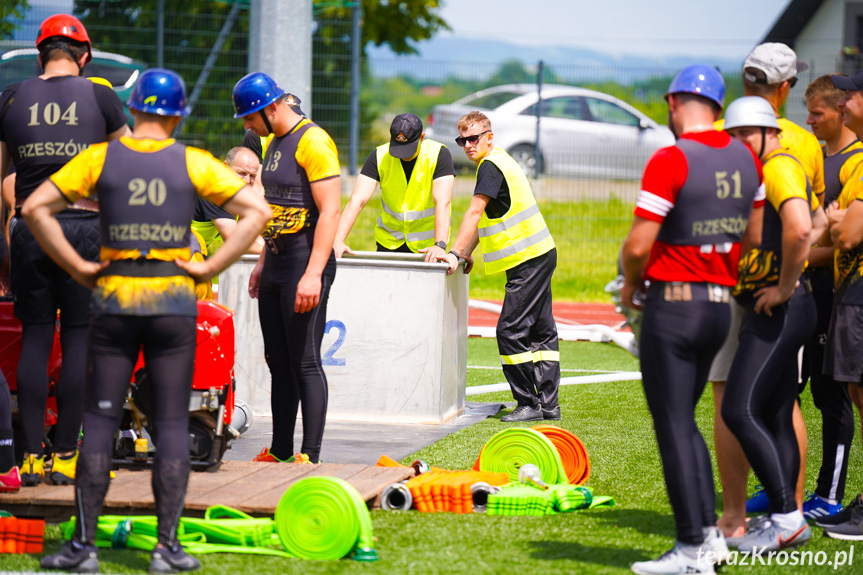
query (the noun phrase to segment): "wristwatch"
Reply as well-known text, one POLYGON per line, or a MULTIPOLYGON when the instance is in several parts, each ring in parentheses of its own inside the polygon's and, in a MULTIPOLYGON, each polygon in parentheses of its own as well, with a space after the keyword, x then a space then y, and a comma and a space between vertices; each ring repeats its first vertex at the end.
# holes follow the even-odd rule
POLYGON ((434 245, 446 251, 447 247, 447 243, 445 241, 441 240, 434 243, 434 245))
POLYGON ((458 259, 462 258, 461 257, 461 255, 455 250, 451 250, 447 253, 453 255, 458 259))

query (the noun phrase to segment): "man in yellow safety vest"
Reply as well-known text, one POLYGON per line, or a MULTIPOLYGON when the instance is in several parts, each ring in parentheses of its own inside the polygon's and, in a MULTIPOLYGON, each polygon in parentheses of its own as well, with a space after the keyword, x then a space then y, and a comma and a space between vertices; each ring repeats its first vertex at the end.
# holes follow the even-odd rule
POLYGON ((448 242, 451 210, 450 204, 454 182, 454 169, 450 151, 442 144, 425 138, 422 122, 415 114, 405 113, 396 117, 391 124, 391 141, 380 146, 368 156, 355 183, 350 199, 342 215, 334 243, 335 257, 340 257, 345 253, 354 254, 344 243, 360 212, 371 198, 380 182, 382 209, 375 228, 375 238, 378 251, 415 253, 422 252, 426 253, 425 261, 430 262, 445 254, 448 242))
POLYGON ((478 167, 474 194, 451 250, 438 258, 450 264, 449 275, 457 269, 459 257, 467 259, 466 274, 473 264, 470 255, 478 243, 482 247, 486 274, 506 272, 506 292, 497 328, 497 340, 504 373, 518 404, 514 411, 500 419, 505 422, 545 420, 559 420, 561 415, 558 399, 560 372, 557 328, 552 313, 552 297, 550 283, 557 261, 555 245, 534 197, 529 183, 521 168, 505 151, 494 146, 490 121, 483 113, 473 111, 459 119, 456 142, 478 167))

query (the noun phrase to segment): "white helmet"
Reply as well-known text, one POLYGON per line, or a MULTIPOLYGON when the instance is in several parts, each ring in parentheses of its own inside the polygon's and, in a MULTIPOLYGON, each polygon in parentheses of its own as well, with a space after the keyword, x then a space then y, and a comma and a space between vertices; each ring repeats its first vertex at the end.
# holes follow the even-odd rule
POLYGON ((776 116, 772 106, 767 100, 758 96, 746 96, 734 100, 726 109, 725 114, 724 129, 728 129, 740 127, 756 127, 773 128, 777 130, 781 130, 778 124, 776 116))

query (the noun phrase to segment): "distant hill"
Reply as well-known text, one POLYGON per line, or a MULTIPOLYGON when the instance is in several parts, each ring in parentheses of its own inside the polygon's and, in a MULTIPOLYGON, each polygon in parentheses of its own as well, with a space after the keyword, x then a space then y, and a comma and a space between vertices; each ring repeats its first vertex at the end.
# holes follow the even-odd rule
POLYGON ((372 72, 377 76, 409 75, 419 79, 438 80, 451 75, 479 79, 492 75, 501 62, 516 59, 521 61, 527 66, 535 66, 540 59, 562 77, 594 75, 600 72, 610 79, 629 81, 638 76, 660 73, 671 73, 689 64, 702 63, 718 67, 722 72, 731 73, 741 68, 742 61, 723 59, 706 59, 683 55, 667 57, 628 54, 617 56, 585 48, 562 46, 524 46, 503 41, 464 38, 448 35, 442 35, 416 45, 420 56, 397 56, 387 47, 367 46, 367 54, 372 72))

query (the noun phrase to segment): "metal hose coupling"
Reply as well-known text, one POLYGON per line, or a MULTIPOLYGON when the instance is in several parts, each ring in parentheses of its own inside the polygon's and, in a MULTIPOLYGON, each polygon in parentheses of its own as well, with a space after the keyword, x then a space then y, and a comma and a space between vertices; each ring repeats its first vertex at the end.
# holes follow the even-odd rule
POLYGON ((535 486, 544 491, 549 489, 548 485, 542 479, 542 472, 535 464, 525 464, 519 468, 518 478, 520 483, 535 486))
POLYGON ((502 489, 498 486, 492 486, 486 482, 476 482, 470 486, 472 498, 473 508, 474 513, 484 513, 487 511, 489 494, 490 495, 497 493, 502 489))
POLYGON ((431 468, 429 464, 423 460, 419 459, 413 461, 411 465, 415 472, 415 475, 418 476, 430 472, 431 468))
POLYGON ((381 504, 381 509, 389 511, 406 511, 410 510, 413 504, 413 498, 409 489, 404 483, 395 483, 386 487, 382 492, 380 496, 381 504))

